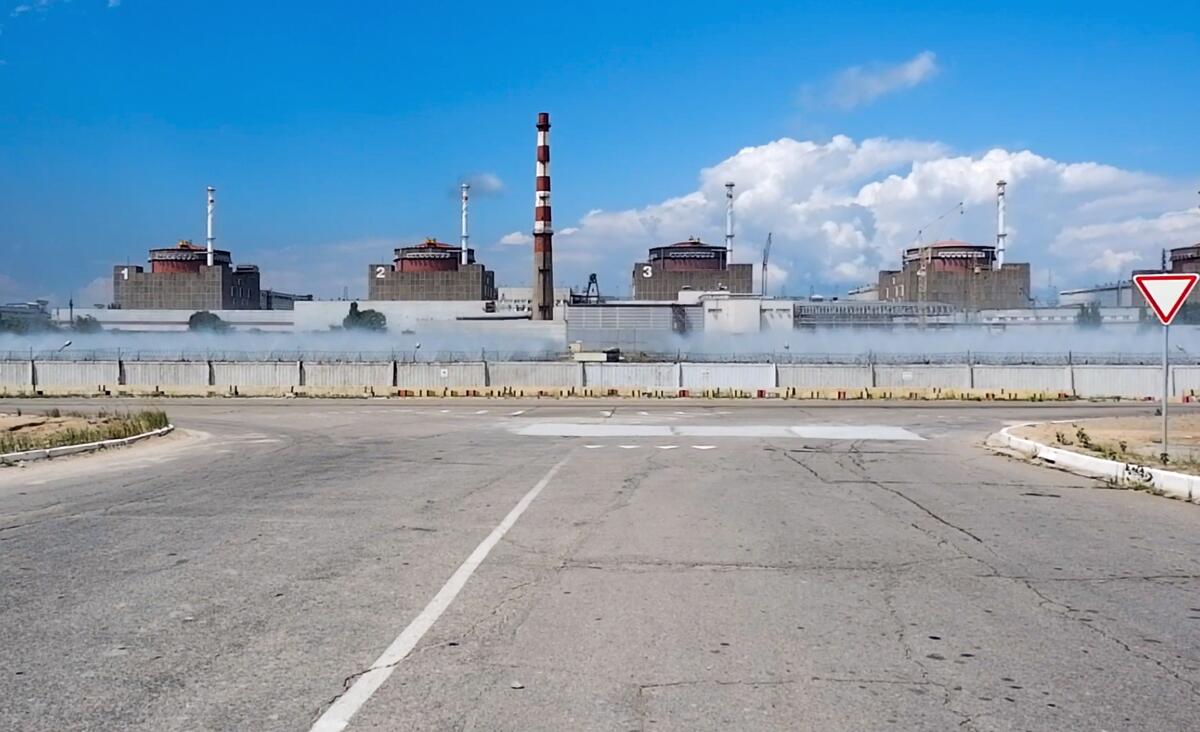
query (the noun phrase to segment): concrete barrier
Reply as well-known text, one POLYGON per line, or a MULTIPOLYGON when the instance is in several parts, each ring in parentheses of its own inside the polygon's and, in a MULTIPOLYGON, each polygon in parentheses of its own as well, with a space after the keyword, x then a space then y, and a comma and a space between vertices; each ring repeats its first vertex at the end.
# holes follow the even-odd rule
POLYGON ((401 363, 396 364, 396 387, 402 391, 419 391, 453 389, 482 389, 487 386, 487 372, 483 362, 446 363, 401 363))
POLYGON ((584 382, 583 369, 581 363, 543 362, 489 362, 487 366, 488 376, 488 385, 494 387, 507 387, 517 389, 570 389, 583 387, 584 382))
POLYGON ((1194 503, 1200 503, 1200 477, 1133 463, 1126 463, 1084 454, 1047 445, 1011 434, 1011 431, 1025 425, 1016 425, 1002 430, 988 437, 987 444, 1016 451, 1028 457, 1080 475, 1104 479, 1116 485, 1137 488, 1146 488, 1165 496, 1194 503))
POLYGON ((224 392, 235 392, 239 394, 268 394, 292 392, 300 384, 300 363, 295 361, 269 362, 221 362, 213 361, 212 370, 214 386, 224 392))
POLYGON ((206 394, 210 387, 210 369, 207 361, 172 362, 165 361, 125 361, 122 365, 124 374, 123 385, 133 392, 145 391, 181 394, 206 394))
POLYGON ((964 390, 971 388, 971 367, 966 365, 911 364, 913 365, 875 365, 875 386, 884 388, 907 389, 921 389, 934 388, 964 390))
POLYGON ((584 363, 584 383, 587 388, 604 390, 609 389, 646 391, 663 390, 675 390, 681 387, 679 364, 633 363, 584 363))
POLYGON ((303 362, 304 384, 305 388, 328 389, 352 389, 375 388, 388 389, 393 386, 395 365, 393 361, 379 362, 307 362, 303 362))
POLYGON ((20 361, 0 361, 0 394, 27 394, 33 392, 33 369, 31 361, 22 360, 20 361))
POLYGON ((93 394, 115 391, 120 382, 120 365, 117 360, 111 361, 35 361, 33 367, 36 390, 48 394, 93 394))
POLYGON ((1162 367, 1148 366, 1102 366, 1078 365, 1073 367, 1075 392, 1080 398, 1110 398, 1117 397, 1135 399, 1147 399, 1161 396, 1162 386, 1162 367))
POLYGON ((779 364, 778 369, 779 386, 801 390, 846 389, 863 389, 872 386, 871 366, 865 365, 825 365, 779 364))
POLYGON ((701 392, 714 390, 743 391, 755 392, 759 390, 772 389, 778 385, 775 364, 683 363, 681 367, 681 387, 691 392, 701 392))
POLYGON ((974 389, 998 392, 1040 392, 1073 394, 1071 366, 1011 365, 975 365, 973 369, 974 389))

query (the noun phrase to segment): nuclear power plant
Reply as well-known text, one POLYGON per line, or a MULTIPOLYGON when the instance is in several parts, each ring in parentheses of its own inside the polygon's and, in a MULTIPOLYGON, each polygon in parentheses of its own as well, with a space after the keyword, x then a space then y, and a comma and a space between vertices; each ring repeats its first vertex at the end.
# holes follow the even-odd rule
POLYGON ((211 185, 207 189, 207 231, 205 247, 196 246, 189 240, 181 240, 173 247, 156 248, 149 251, 150 272, 141 266, 118 265, 113 268, 113 307, 118 309, 177 310, 257 310, 290 309, 297 300, 312 300, 311 295, 301 296, 261 289, 259 269, 254 265, 234 265, 229 251, 216 249, 214 228, 215 206, 215 189, 211 185))
MULTIPOLYGON (((1063 292, 1063 307, 1035 306, 1029 263, 1009 261, 1007 181, 996 180, 995 241, 983 245, 950 237, 925 242, 924 230, 899 255, 899 268, 879 270, 876 281, 842 296, 768 297, 755 289, 760 274, 765 289, 769 245, 755 251, 739 241, 735 227, 736 181, 724 183, 724 242, 715 245, 697 237, 651 246, 643 260, 633 262, 628 289, 620 295, 602 291, 596 275, 591 276, 586 293, 555 286, 549 112, 540 112, 535 121, 531 281, 530 286, 503 287, 471 244, 470 219, 471 185, 459 185, 460 216, 457 243, 432 237, 395 246, 390 261, 368 264, 366 296, 359 307, 383 313, 390 328, 408 330, 433 327, 486 328, 518 337, 531 333, 558 343, 584 349, 639 348, 674 337, 716 332, 804 331, 834 327, 895 328, 1001 327, 1073 323, 1082 307, 1106 295, 1098 288, 1063 292), (525 331, 511 322, 515 320, 529 321, 525 331)), ((90 314, 104 329, 177 330, 186 328, 190 314, 204 309, 216 313, 233 328, 284 331, 319 331, 341 328, 351 298, 320 301, 264 288, 258 266, 234 263, 230 251, 215 246, 215 189, 208 186, 205 246, 183 239, 174 246, 150 249, 148 271, 138 264, 113 267, 113 302, 105 307, 56 310, 58 322, 71 322, 76 314, 90 314)), ((1140 323, 1141 298, 1119 282, 1111 299, 1101 301, 1100 320, 1112 324, 1140 323)), ((1173 248, 1163 267, 1176 272, 1200 271, 1200 246, 1173 248)))

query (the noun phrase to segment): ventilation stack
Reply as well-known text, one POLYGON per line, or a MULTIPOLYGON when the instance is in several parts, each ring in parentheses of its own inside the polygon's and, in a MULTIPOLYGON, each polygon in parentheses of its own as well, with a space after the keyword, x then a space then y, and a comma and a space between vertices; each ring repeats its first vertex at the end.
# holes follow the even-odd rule
POLYGON ((549 132, 550 128, 549 113, 538 113, 537 130, 535 214, 533 237, 535 276, 533 286, 533 300, 532 319, 548 321, 553 319, 554 306, 551 198, 549 132))
POLYGON ((206 262, 208 267, 214 266, 214 251, 215 239, 214 230, 215 188, 211 186, 207 186, 207 251, 206 262))
POLYGON ((995 267, 997 271, 1003 268, 1006 250, 1006 240, 1007 236, 1006 225, 1006 181, 1001 179, 996 182, 997 208, 997 225, 995 267))
POLYGON ((726 227, 725 242, 727 258, 728 263, 732 263, 732 256, 734 237, 734 214, 733 210, 734 202, 734 188, 735 184, 732 181, 725 184, 727 202, 726 213, 726 227))
POLYGON ((469 194, 470 184, 465 182, 461 184, 461 226, 460 245, 461 249, 460 260, 460 265, 465 266, 469 263, 468 254, 469 235, 468 228, 468 216, 469 194))

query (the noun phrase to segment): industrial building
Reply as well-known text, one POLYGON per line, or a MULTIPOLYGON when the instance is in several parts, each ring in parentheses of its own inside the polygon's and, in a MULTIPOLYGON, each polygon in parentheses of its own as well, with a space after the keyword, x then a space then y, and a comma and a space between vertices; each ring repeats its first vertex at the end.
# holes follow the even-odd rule
POLYGON ((1134 292, 1136 288, 1132 281, 1127 280, 1093 286, 1093 287, 1063 290, 1058 293, 1058 306, 1063 307, 1077 307, 1087 305, 1096 305, 1102 307, 1131 307, 1133 303, 1134 292))
POLYGON ((261 289, 259 269, 254 265, 234 265, 229 251, 215 248, 214 224, 215 188, 207 187, 207 238, 205 247, 195 245, 189 240, 180 240, 176 246, 149 250, 150 271, 146 271, 142 266, 118 265, 113 268, 113 307, 120 309, 167 310, 255 310, 280 308, 289 309, 295 301, 312 298, 261 289))
MULTIPOLYGON (((1162 270, 1173 274, 1200 273, 1200 242, 1187 246, 1172 248, 1164 263, 1166 267, 1162 270)), ((1132 305, 1141 308, 1149 308, 1139 289, 1135 287, 1131 293, 1132 305)), ((1193 290, 1186 302, 1189 306, 1200 302, 1200 292, 1193 290)), ((1148 270, 1135 270, 1132 275, 1157 273, 1161 270, 1146 269, 1148 270)))
POLYGON ((634 300, 675 300, 681 291, 725 291, 736 294, 749 294, 753 292, 754 264, 729 264, 727 247, 703 243, 695 238, 687 241, 649 249, 647 261, 635 263, 632 275, 632 296, 634 300))
POLYGON ((971 312, 987 309, 1028 308, 1033 302, 1030 285, 1029 263, 1009 263, 1005 261, 1007 235, 1006 224, 1006 180, 996 182, 997 230, 995 246, 979 245, 952 239, 914 245, 903 251, 901 269, 880 271, 876 288, 878 300, 888 302, 940 303, 971 312))
POLYGON ((696 238, 650 249, 646 261, 634 263, 631 292, 633 300, 650 300, 667 301, 677 299, 681 291, 728 292, 734 294, 752 294, 754 284, 754 264, 733 264, 731 260, 734 241, 733 207, 734 197, 734 183, 726 183, 726 230, 724 246, 707 244, 696 238))
POLYGON ((475 261, 475 251, 469 247, 449 245, 431 238, 420 244, 395 249, 392 264, 371 264, 368 273, 368 299, 383 301, 412 300, 423 301, 468 300, 495 300, 497 296, 494 273, 475 261))
POLYGON ((877 289, 879 301, 941 303, 972 311, 995 308, 1022 308, 1031 306, 1030 285, 1030 271, 1028 263, 1001 263, 995 247, 954 240, 946 240, 907 249, 904 253, 901 270, 884 270, 879 273, 877 289))

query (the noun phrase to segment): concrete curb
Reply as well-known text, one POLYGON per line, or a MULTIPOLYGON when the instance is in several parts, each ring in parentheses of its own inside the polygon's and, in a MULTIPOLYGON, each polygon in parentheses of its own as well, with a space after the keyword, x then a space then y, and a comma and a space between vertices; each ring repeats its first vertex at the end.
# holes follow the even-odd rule
POLYGON ((130 437, 109 440, 28 451, 0 454, 0 465, 8 465, 20 462, 48 459, 67 455, 98 451, 103 449, 126 446, 153 437, 164 435, 174 430, 173 424, 169 424, 165 427, 130 437))
MULTIPOLYGON (((1059 467, 1076 474, 1107 480, 1119 486, 1149 490, 1168 497, 1200 504, 1200 477, 1146 466, 1134 463, 1127 463, 1101 458, 1050 446, 1010 434, 1010 430, 1039 423, 1026 423, 1005 428, 987 438, 987 444, 992 447, 1008 448, 1035 460, 1059 467)), ((1058 420, 1048 424, 1068 423, 1073 420, 1058 420)))

